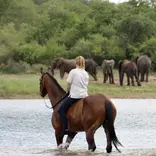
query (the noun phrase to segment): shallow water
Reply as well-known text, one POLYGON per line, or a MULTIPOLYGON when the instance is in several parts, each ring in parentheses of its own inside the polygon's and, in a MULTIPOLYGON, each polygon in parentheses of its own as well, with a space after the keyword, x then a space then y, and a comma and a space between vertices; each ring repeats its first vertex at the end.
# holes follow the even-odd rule
MULTIPOLYGON (((63 151, 57 150, 54 134, 54 130, 51 126, 51 118, 52 110, 45 107, 43 100, 0 100, 0 155, 33 155, 58 156, 62 155, 77 156, 82 155, 80 156, 95 155, 108 155, 105 150, 106 142, 105 136, 103 128, 99 128, 95 134, 95 138, 97 149, 95 153, 90 153, 87 149, 87 143, 85 139, 85 133, 83 132, 79 133, 74 139, 68 151, 63 151)), ((115 123, 116 132, 119 139, 124 146, 125 147, 119 147, 123 154, 117 152, 113 146, 113 151, 111 155, 114 156, 122 155, 131 156, 135 155, 136 156, 148 155, 152 156, 156 155, 156 99, 112 99, 112 100, 116 106, 118 112, 117 117, 115 123)), ((49 100, 45 100, 47 104, 50 105, 49 100)))

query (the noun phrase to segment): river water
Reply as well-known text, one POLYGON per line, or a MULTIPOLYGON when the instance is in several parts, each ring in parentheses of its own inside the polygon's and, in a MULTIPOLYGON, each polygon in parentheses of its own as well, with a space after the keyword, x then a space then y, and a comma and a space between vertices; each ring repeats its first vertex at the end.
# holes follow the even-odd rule
MULTIPOLYGON (((95 152, 92 153, 87 150, 88 146, 86 141, 84 132, 78 133, 74 139, 68 150, 58 150, 55 141, 54 130, 51 125, 51 118, 52 110, 48 109, 45 105, 43 100, 0 100, 0 156, 7 156, 5 155, 14 156, 12 155, 27 156, 29 155, 38 156, 42 155, 47 156, 85 156, 92 155, 105 156, 109 155, 114 156, 156 156, 156 99, 111 99, 116 106, 118 114, 116 119, 115 124, 116 133, 120 141, 124 147, 118 147, 123 152, 119 154, 113 146, 113 151, 111 154, 107 154, 105 149, 106 145, 106 140, 103 128, 102 127, 98 129, 95 135, 95 140, 97 148, 95 152)), ((46 100, 46 103, 50 106, 49 100, 46 100)))

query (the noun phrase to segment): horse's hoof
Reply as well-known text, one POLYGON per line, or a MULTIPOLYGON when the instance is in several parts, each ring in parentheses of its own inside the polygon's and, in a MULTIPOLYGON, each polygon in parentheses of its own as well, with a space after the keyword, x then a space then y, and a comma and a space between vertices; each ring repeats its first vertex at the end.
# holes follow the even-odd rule
POLYGON ((65 142, 67 143, 63 143, 58 146, 58 149, 68 149, 69 147, 69 143, 65 142))
POLYGON ((108 146, 106 149, 107 153, 111 153, 112 151, 112 146, 108 146))

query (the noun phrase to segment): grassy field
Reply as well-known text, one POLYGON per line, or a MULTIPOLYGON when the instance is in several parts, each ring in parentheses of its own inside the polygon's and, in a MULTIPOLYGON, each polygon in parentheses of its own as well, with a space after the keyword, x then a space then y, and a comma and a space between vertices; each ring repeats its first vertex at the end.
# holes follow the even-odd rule
MULTIPOLYGON (((148 83, 144 82, 143 82, 141 87, 135 86, 126 86, 126 76, 124 79, 124 86, 122 87, 119 86, 118 73, 116 70, 114 71, 115 83, 114 85, 107 83, 103 84, 103 76, 101 72, 99 70, 98 75, 98 81, 93 81, 93 77, 90 77, 90 82, 88 87, 89 91, 89 94, 102 93, 110 97, 111 98, 156 98, 156 73, 150 75, 148 83)), ((7 99, 11 98, 18 99, 25 99, 32 98, 30 99, 42 98, 40 97, 39 88, 39 83, 40 73, 36 74, 29 74, 7 75, 1 74, 0 77, 0 98, 3 99, 7 99)), ((58 81, 63 87, 64 88, 66 88, 66 79, 67 75, 65 75, 64 79, 60 79, 59 74, 57 71, 55 77, 58 81)))

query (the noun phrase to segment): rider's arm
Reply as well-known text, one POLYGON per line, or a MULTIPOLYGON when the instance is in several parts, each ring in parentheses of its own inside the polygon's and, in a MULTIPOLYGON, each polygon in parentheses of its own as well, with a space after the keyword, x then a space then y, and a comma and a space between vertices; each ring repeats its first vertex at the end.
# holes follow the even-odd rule
POLYGON ((67 92, 69 92, 71 87, 71 83, 67 82, 67 92))
POLYGON ((71 91, 70 90, 73 79, 73 73, 74 72, 70 71, 67 78, 67 92, 71 91))

